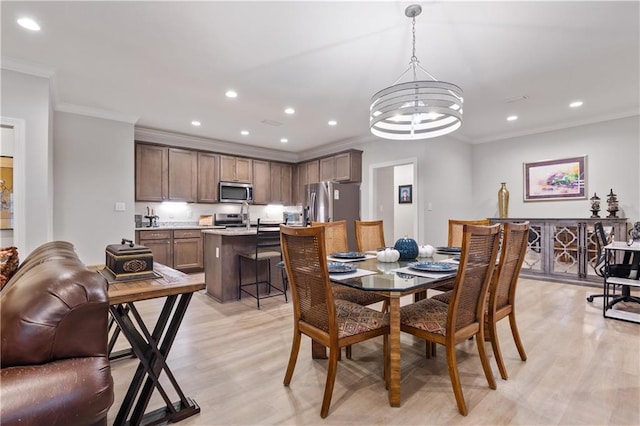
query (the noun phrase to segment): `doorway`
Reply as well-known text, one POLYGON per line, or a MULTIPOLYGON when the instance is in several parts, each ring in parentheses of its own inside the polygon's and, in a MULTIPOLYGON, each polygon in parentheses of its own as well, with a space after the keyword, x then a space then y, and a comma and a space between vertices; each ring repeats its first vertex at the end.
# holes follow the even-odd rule
POLYGON ((369 211, 371 220, 383 220, 386 246, 392 246, 397 239, 407 236, 419 241, 418 207, 419 199, 417 164, 417 157, 385 163, 371 164, 369 171, 369 179, 372 189, 372 193, 369 199, 369 211), (400 202, 399 186, 405 187, 409 185, 411 189, 411 197, 410 202, 405 201, 400 202))

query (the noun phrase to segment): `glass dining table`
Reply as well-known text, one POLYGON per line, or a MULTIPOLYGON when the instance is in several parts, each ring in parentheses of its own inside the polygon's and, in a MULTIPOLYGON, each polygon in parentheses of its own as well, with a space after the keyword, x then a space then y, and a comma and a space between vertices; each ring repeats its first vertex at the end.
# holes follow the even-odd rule
MULTIPOLYGON (((389 341, 390 360, 389 371, 389 401, 391 406, 398 407, 401 401, 401 359, 400 336, 400 298, 409 295, 414 295, 414 301, 425 297, 426 290, 441 286, 444 282, 455 278, 456 272, 449 272, 423 273, 419 271, 414 272, 407 268, 408 264, 416 261, 415 259, 408 261, 400 261, 392 263, 382 263, 373 258, 361 261, 356 263, 359 272, 363 274, 367 271, 376 273, 354 277, 348 277, 354 274, 330 274, 330 279, 334 283, 366 291, 370 291, 383 295, 388 298, 388 306, 390 326, 389 341)), ((450 258, 446 255, 434 254, 434 258, 420 259, 421 261, 438 262, 450 258)))

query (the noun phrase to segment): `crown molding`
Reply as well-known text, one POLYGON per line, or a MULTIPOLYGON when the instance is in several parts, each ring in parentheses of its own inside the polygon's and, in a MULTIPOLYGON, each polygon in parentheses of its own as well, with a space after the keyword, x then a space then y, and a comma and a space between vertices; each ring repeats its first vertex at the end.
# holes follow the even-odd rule
POLYGON ((268 149, 254 146, 206 138, 184 134, 170 132, 163 130, 136 126, 134 129, 134 136, 136 141, 148 142, 194 149, 198 149, 215 152, 221 152, 230 154, 270 160, 289 162, 295 163, 299 161, 299 154, 277 150, 268 149))
POLYGON ((640 109, 633 109, 626 111, 588 119, 573 121, 551 126, 539 127, 527 130, 482 138, 475 140, 469 143, 476 144, 480 144, 494 142, 502 140, 533 135, 543 133, 588 125, 636 116, 640 116, 640 109))
POLYGON ((38 64, 28 62, 6 56, 2 56, 0 65, 2 69, 18 72, 44 78, 51 78, 55 73, 55 69, 38 64))
POLYGON ((134 124, 138 121, 139 117, 124 114, 114 111, 107 110, 68 103, 59 103, 54 106, 54 110, 58 112, 63 112, 70 113, 104 119, 134 124))

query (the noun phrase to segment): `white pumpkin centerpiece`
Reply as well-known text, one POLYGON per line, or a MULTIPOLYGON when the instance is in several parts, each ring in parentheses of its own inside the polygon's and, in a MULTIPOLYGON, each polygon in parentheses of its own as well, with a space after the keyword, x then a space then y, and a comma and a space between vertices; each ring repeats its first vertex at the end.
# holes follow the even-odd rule
POLYGON ((397 262, 400 257, 400 255, 399 251, 391 248, 385 248, 385 249, 377 252, 376 256, 378 261, 381 262, 397 262))
POLYGON ((434 247, 430 245, 421 245, 420 244, 419 249, 418 257, 432 257, 434 253, 434 247))

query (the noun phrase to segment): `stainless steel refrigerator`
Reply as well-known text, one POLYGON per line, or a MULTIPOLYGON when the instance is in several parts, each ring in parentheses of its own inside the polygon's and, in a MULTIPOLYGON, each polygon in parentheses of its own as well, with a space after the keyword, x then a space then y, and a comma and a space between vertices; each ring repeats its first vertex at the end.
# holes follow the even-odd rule
POLYGON ((343 220, 347 220, 349 250, 356 251, 354 224, 354 220, 360 220, 360 184, 344 184, 332 182, 320 182, 305 185, 305 212, 308 216, 308 221, 329 222, 343 220))

